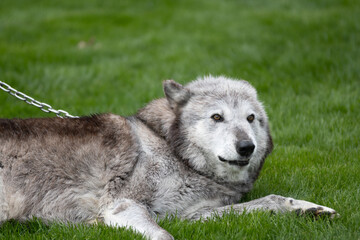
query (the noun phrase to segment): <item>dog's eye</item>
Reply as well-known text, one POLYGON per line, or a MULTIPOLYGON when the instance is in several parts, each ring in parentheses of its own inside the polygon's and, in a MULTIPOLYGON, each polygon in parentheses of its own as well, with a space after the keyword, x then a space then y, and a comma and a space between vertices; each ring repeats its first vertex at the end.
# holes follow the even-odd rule
POLYGON ((222 116, 218 114, 215 114, 210 117, 217 122, 222 122, 224 120, 222 116))
POLYGON ((255 118, 254 114, 252 114, 248 116, 247 119, 248 122, 251 123, 253 122, 255 118))

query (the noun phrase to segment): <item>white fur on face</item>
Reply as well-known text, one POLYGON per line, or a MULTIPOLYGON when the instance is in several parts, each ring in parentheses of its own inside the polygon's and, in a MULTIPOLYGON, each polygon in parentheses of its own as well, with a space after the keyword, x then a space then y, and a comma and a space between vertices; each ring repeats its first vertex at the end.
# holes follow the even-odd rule
MULTIPOLYGON (((259 119, 267 120, 261 105, 256 98, 256 93, 248 83, 244 83, 239 88, 239 94, 235 100, 233 95, 226 95, 226 89, 214 89, 212 97, 202 94, 198 98, 195 93, 193 97, 183 109, 182 120, 186 134, 190 142, 195 146, 201 149, 203 157, 191 157, 188 159, 197 159, 190 162, 197 170, 208 169, 205 171, 211 171, 217 176, 232 181, 240 181, 248 178, 248 169, 254 167, 258 167, 266 149, 267 145, 267 133, 265 128, 260 125, 259 119), (244 160, 248 160, 240 156, 236 149, 236 142, 243 140, 251 140, 255 147, 254 151, 250 158, 250 163, 245 166, 241 166, 231 165, 227 162, 223 162, 218 159, 220 157, 229 161, 244 160), (224 120, 220 122, 216 122, 210 117, 215 114, 220 114, 224 120), (251 114, 255 114, 255 120, 251 123, 247 122, 247 117, 251 114), (214 98, 219 90, 221 98, 214 98), (243 100, 241 97, 241 91, 245 92, 243 100), (249 94, 251 99, 249 101, 249 94)), ((196 152, 190 150, 186 154, 190 156, 196 152)))

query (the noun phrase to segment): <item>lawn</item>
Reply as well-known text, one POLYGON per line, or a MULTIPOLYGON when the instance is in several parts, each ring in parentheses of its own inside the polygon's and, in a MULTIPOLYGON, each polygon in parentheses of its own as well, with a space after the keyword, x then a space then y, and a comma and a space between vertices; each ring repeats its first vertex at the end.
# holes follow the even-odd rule
MULTIPOLYGON (((252 191, 245 197, 244 202, 273 193, 311 201, 336 209, 342 216, 334 220, 297 217, 293 214, 276 215, 260 212, 243 215, 230 214, 204 223, 182 221, 178 219, 166 219, 158 222, 177 239, 360 239, 360 2, 356 0, 299 0, 295 1, 277 0, 237 0, 164 1, 160 0, 146 1, 114 0, 110 1, 82 0, 74 1, 0 0, 0 80, 57 109, 65 109, 75 116, 101 112, 110 112, 129 116, 152 99, 163 96, 161 85, 162 80, 172 79, 185 83, 205 74, 221 75, 248 80, 256 87, 269 115, 275 147, 252 191)), ((0 239, 142 239, 139 235, 127 230, 98 226, 52 224, 46 225, 37 219, 24 223, 12 221, 4 223, 0 228, 0 239)), ((22 118, 51 116, 0 91, 0 118, 22 118)))

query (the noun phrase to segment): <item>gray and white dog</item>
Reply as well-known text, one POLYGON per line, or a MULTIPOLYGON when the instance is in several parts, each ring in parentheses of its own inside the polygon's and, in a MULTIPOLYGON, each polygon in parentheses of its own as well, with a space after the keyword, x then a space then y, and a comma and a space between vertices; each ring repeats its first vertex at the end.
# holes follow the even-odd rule
POLYGON ((272 150, 273 146, 268 124, 268 119, 263 107, 258 100, 256 91, 248 82, 208 76, 183 86, 171 80, 165 81, 163 85, 166 98, 154 100, 135 115, 127 118, 111 114, 96 115, 74 119, 49 118, 39 119, 0 119, 0 222, 10 219, 27 219, 37 216, 45 221, 82 222, 102 221, 107 225, 131 227, 151 239, 172 239, 171 235, 157 225, 153 216, 163 217, 170 213, 185 219, 204 219, 210 217, 215 212, 220 215, 232 209, 237 212, 257 210, 268 210, 276 212, 298 211, 335 216, 336 212, 332 209, 305 201, 274 195, 239 204, 240 198, 251 189, 258 176, 266 157, 272 150))

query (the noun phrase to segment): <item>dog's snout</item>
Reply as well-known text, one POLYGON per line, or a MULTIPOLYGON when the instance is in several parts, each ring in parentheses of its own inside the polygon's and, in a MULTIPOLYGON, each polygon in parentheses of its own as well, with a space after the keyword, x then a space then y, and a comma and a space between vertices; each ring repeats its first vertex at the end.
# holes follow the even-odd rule
POLYGON ((255 146, 252 141, 245 140, 243 141, 238 141, 236 144, 236 150, 240 156, 245 157, 249 157, 253 152, 255 148, 255 146))

